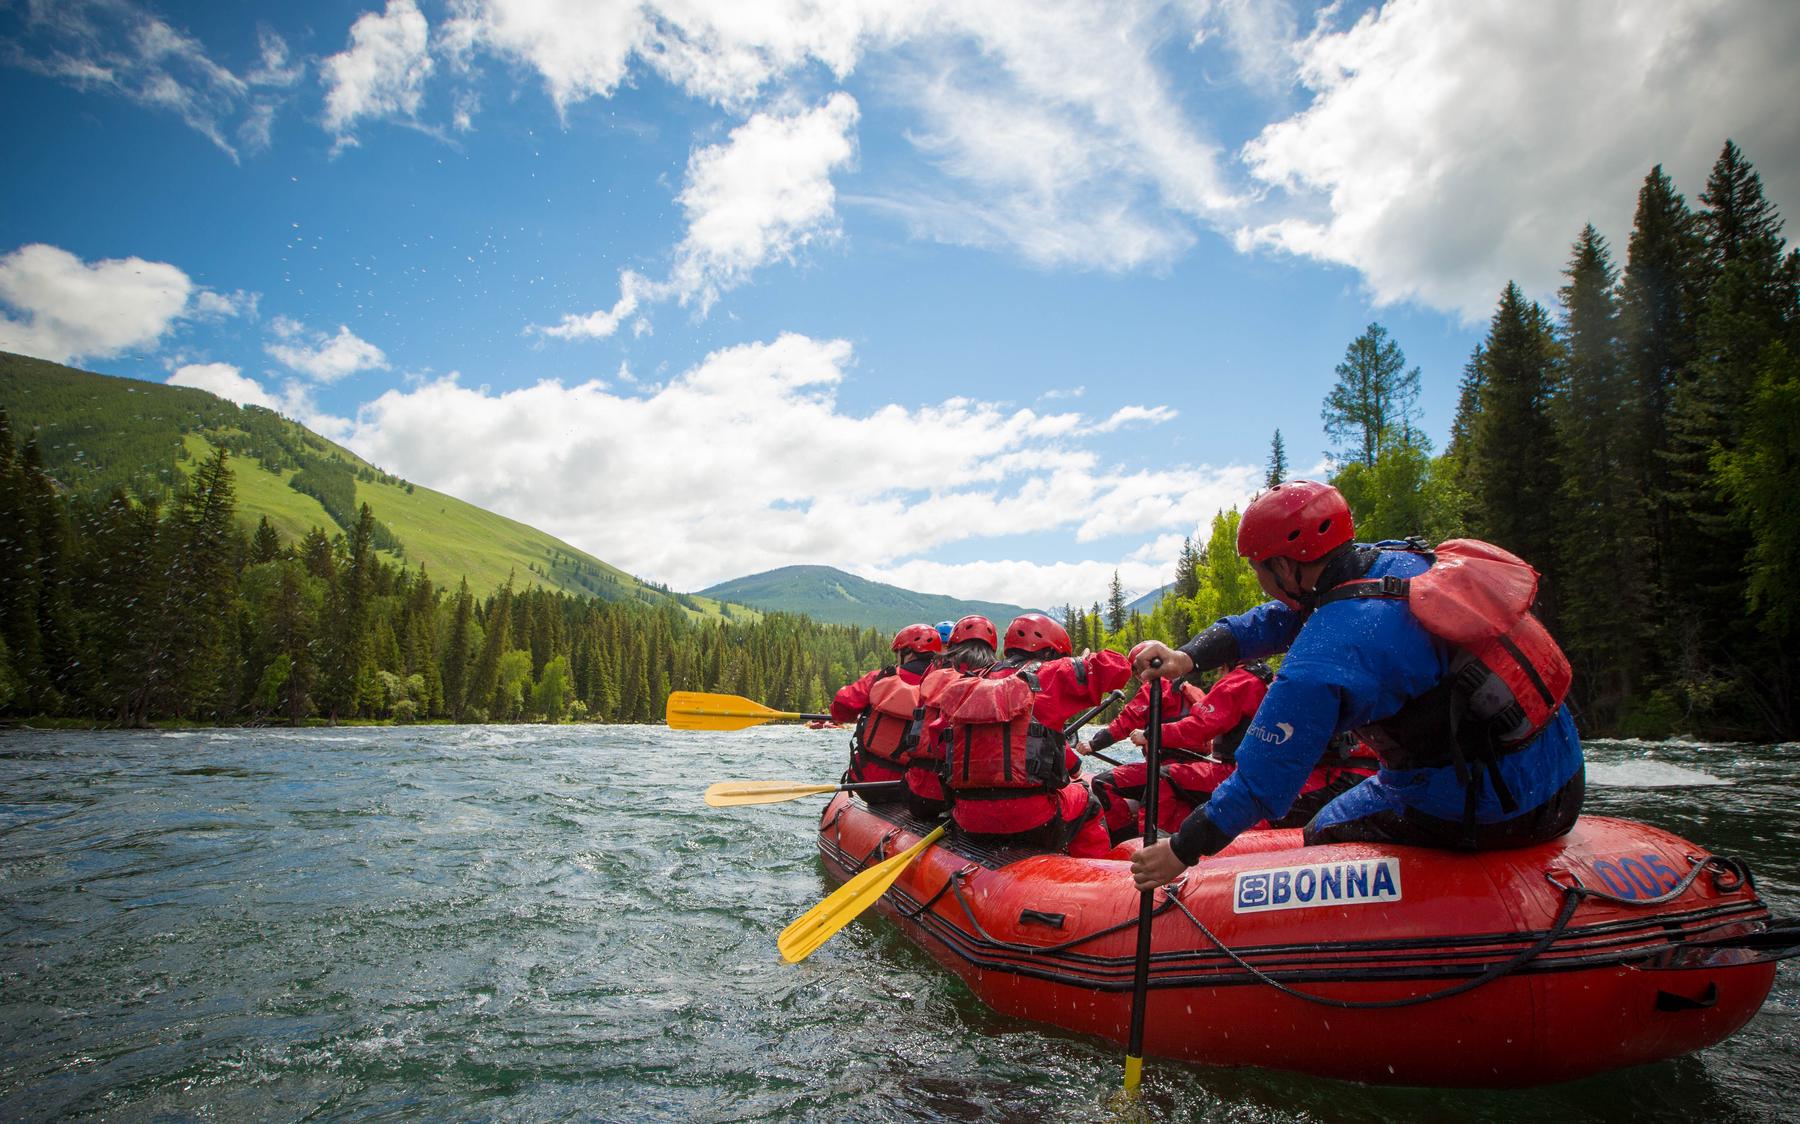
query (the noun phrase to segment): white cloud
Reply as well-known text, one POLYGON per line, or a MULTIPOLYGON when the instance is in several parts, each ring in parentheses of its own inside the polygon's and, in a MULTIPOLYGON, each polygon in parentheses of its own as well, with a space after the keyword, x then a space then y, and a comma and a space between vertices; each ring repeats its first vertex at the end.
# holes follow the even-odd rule
POLYGON ((630 570, 687 589, 796 561, 857 565, 872 557, 904 561, 956 542, 1100 525, 1112 534, 1136 534, 1150 528, 1181 530, 1248 495, 1260 472, 1249 465, 1133 474, 1105 467, 1078 443, 1081 418, 958 398, 910 409, 894 404, 861 416, 840 410, 836 395, 853 358, 848 343, 791 335, 721 350, 663 385, 639 394, 610 390, 598 380, 572 386, 552 381, 501 393, 463 386, 455 377, 388 392, 362 408, 345 442, 376 464, 564 537, 630 570), (911 447, 937 450, 929 484, 896 477, 890 460, 868 450, 911 447), (613 501, 613 481, 631 478, 632 494, 613 501))
POLYGON ((180 367, 166 380, 168 384, 201 389, 241 405, 255 405, 277 410, 282 408, 281 401, 268 393, 255 381, 242 375, 239 368, 231 364, 219 362, 200 364, 190 364, 180 367))
POLYGON ((1178 411, 1166 405, 1147 407, 1136 405, 1129 405, 1119 409, 1105 420, 1091 427, 1091 433, 1110 433, 1131 425, 1158 425, 1176 419, 1178 411))
POLYGON ((621 296, 610 310, 599 310, 585 315, 567 314, 559 324, 547 327, 533 326, 527 330, 546 336, 565 340, 603 338, 613 335, 623 321, 634 313, 639 306, 641 293, 659 291, 660 287, 648 282, 639 273, 625 269, 620 276, 621 296))
POLYGON ((228 295, 205 289, 200 289, 195 293, 191 313, 196 318, 215 320, 244 316, 255 317, 260 300, 260 294, 238 290, 228 295))
MULTIPOLYGON (((1222 227, 1241 201, 1219 168, 1217 147, 1191 124, 1157 57, 1169 37, 1217 21, 1232 29, 1241 53, 1272 52, 1256 35, 1291 32, 1292 17, 1254 16, 1245 4, 1145 5, 1099 0, 1050 6, 1022 0, 970 4, 921 0, 657 0, 602 6, 578 0, 459 0, 439 40, 445 52, 466 66, 479 49, 535 71, 560 109, 590 97, 611 97, 641 65, 696 97, 741 110, 752 106, 773 86, 820 64, 842 80, 872 52, 883 52, 882 91, 918 112, 921 124, 907 135, 944 177, 888 188, 857 201, 899 217, 925 238, 1011 249, 1040 264, 1121 269, 1168 262, 1194 243, 1194 223, 1222 227)), ((683 265, 718 268, 703 240, 685 247, 683 265)), ((708 299, 709 286, 678 275, 677 284, 708 299)), ((690 194, 699 191, 697 168, 690 167, 690 194)))
POLYGON ((134 257, 86 263, 67 251, 44 244, 30 244, 0 258, 0 303, 14 312, 0 312, 0 348, 65 363, 75 358, 105 358, 135 348, 155 346, 187 310, 189 298, 196 288, 188 276, 174 265, 134 257))
POLYGON ((778 260, 793 260, 806 245, 838 234, 832 172, 853 162, 857 148, 852 134, 859 115, 855 99, 839 91, 816 108, 789 113, 759 112, 733 131, 724 143, 699 149, 690 158, 684 187, 677 198, 689 223, 667 282, 651 282, 632 270, 620 271, 620 298, 610 310, 565 315, 557 325, 527 329, 561 340, 608 337, 646 301, 677 299, 683 306, 696 301, 704 314, 724 291, 744 283, 756 269, 778 260))
POLYGON ((199 40, 127 0, 60 0, 56 3, 26 5, 19 40, 0 42, 0 61, 83 88, 106 90, 146 107, 172 112, 235 160, 239 150, 226 135, 234 131, 240 145, 253 152, 267 147, 275 113, 304 68, 288 64, 286 43, 267 30, 260 35, 261 65, 241 77, 213 60, 199 40), (233 131, 230 121, 241 118, 233 131))
POLYGON ((688 218, 688 233, 677 250, 671 284, 683 305, 697 297, 703 308, 713 303, 719 292, 742 282, 757 268, 777 259, 791 259, 806 243, 836 234, 835 193, 830 173, 853 162, 857 150, 852 133, 860 114, 855 99, 839 91, 818 108, 789 115, 758 113, 732 131, 727 143, 701 149, 690 157, 685 188, 677 198, 688 218))
POLYGON ((337 136, 339 145, 356 143, 350 132, 358 120, 368 117, 398 117, 416 120, 423 99, 425 82, 434 68, 428 48, 428 23, 413 0, 389 0, 384 13, 366 12, 350 28, 350 45, 345 51, 322 60, 321 73, 326 89, 324 125, 337 136))
POLYGON ((1800 32, 1800 6, 1784 0, 1742 2, 1593 0, 1574 5, 1483 0, 1449 4, 1393 0, 1344 31, 1319 30, 1305 46, 1303 80, 1317 95, 1306 111, 1268 126, 1243 152, 1254 174, 1289 195, 1280 211, 1239 231, 1240 248, 1271 247, 1360 270, 1377 303, 1413 300, 1478 321, 1488 316, 1506 280, 1517 280, 1538 298, 1552 296, 1571 243, 1589 220, 1621 247, 1631 224, 1636 192, 1651 165, 1660 162, 1692 199, 1727 136, 1743 145, 1777 200, 1800 195, 1800 126, 1792 83, 1770 77, 1791 72, 1800 32))
POLYGON ((319 382, 330 383, 360 371, 387 369, 389 365, 383 350, 353 334, 347 326, 341 325, 336 336, 326 336, 322 333, 307 333, 302 325, 288 317, 278 317, 271 323, 271 330, 277 338, 288 342, 265 344, 266 353, 293 370, 300 372, 319 382))
POLYGON ((921 18, 930 5, 876 0, 652 0, 601 4, 586 0, 455 0, 443 37, 447 50, 461 58, 480 48, 536 71, 559 110, 591 97, 611 97, 639 63, 693 96, 731 107, 746 107, 772 82, 816 61, 842 79, 855 65, 867 40, 895 35, 921 18))

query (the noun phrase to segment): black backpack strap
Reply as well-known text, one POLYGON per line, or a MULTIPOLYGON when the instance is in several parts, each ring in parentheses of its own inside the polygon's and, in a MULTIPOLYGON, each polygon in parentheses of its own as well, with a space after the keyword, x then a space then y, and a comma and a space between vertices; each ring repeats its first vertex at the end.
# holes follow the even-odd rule
POLYGON ((1335 601, 1374 598, 1405 600, 1409 596, 1410 580, 1392 575, 1388 575, 1378 579, 1364 579, 1348 582, 1317 595, 1314 604, 1315 608, 1335 601))

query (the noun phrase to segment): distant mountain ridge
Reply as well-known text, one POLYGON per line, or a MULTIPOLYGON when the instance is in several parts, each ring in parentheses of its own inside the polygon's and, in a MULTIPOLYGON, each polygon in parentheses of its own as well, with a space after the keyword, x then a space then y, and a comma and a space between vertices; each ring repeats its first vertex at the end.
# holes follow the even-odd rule
POLYGON ((229 448, 239 523, 249 530, 263 517, 290 543, 316 526, 333 535, 344 532, 366 502, 379 525, 375 545, 411 565, 423 565, 438 585, 452 585, 465 575, 477 596, 496 590, 510 575, 519 589, 534 585, 575 595, 658 604, 675 603, 696 617, 730 616, 732 611, 718 603, 646 582, 543 531, 399 478, 271 410, 239 406, 205 391, 101 374, 0 351, 0 406, 9 416, 15 445, 22 445, 35 430, 44 471, 71 492, 92 496, 120 486, 140 495, 165 493, 183 485, 186 474, 221 446, 229 448))
POLYGON ((720 583, 699 592, 700 596, 747 605, 766 611, 802 613, 819 622, 858 625, 892 631, 914 622, 934 623, 971 614, 986 615, 1002 630, 1010 619, 1030 610, 1017 605, 959 599, 942 595, 925 594, 867 580, 829 566, 797 564, 720 583))
POLYGON ((1173 583, 1169 583, 1146 593, 1127 603, 1125 607, 1128 613, 1134 611, 1145 614, 1149 614, 1173 588, 1173 583))

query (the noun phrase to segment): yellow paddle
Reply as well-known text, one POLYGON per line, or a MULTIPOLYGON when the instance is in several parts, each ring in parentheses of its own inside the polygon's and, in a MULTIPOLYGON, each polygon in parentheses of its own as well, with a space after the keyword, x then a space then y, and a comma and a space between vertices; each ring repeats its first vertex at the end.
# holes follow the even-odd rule
POLYGON ((757 781, 726 781, 714 783, 704 792, 704 800, 709 806, 718 807, 785 802, 812 795, 845 791, 893 790, 902 786, 904 781, 865 782, 854 784, 818 784, 779 780, 757 781))
POLYGON ((778 711, 741 696, 684 691, 670 693, 666 706, 666 723, 671 729, 687 730, 730 731, 779 720, 830 721, 830 715, 778 711))
POLYGON ((862 871, 786 927, 778 937, 778 950, 788 963, 797 963, 808 956, 839 930, 874 904, 917 857, 944 835, 947 826, 940 825, 914 845, 879 863, 862 871))

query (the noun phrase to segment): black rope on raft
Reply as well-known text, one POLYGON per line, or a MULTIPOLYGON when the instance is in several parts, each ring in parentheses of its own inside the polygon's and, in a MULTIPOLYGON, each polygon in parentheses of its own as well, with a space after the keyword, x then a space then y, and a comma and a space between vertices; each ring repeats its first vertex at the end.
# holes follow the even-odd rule
POLYGON ((914 910, 898 909, 897 914, 904 920, 916 920, 932 907, 955 884, 958 879, 966 877, 977 868, 977 864, 969 864, 947 877, 939 889, 914 910))
POLYGON ((1727 894, 1748 883, 1748 870, 1737 860, 1721 856, 1709 856, 1699 861, 1677 885, 1656 898, 1630 899, 1587 887, 1571 876, 1571 884, 1559 883, 1551 872, 1545 872, 1546 880, 1564 893, 1563 903, 1554 923, 1537 942, 1506 961, 1493 965, 1475 978, 1433 993, 1391 1000, 1369 1001, 1346 1000, 1304 992, 1282 983, 1246 962, 1238 953, 1226 945, 1174 895, 1167 896, 1213 945, 1252 977, 1282 993, 1309 1003, 1340 1009, 1367 1010, 1403 1008, 1446 999, 1474 990, 1523 968, 1564 934, 1580 901, 1590 898, 1627 906, 1644 907, 1663 904, 1685 893, 1704 870, 1713 869, 1715 886, 1727 894))
POLYGON ((1178 899, 1169 898, 1209 941, 1238 966, 1257 980, 1287 995, 1308 1002, 1333 1008, 1363 1010, 1402 1008, 1445 999, 1474 990, 1519 969, 1539 955, 1564 933, 1583 895, 1573 890, 1567 890, 1563 906, 1552 926, 1539 941, 1507 961, 1494 965, 1472 980, 1429 994, 1392 1000, 1366 1001, 1347 1000, 1307 993, 1288 986, 1249 964, 1236 952, 1225 944, 1178 899))
MULTIPOLYGON (((947 883, 977 936, 989 945, 1009 951, 1031 954, 1047 954, 1061 952, 1118 932, 1135 929, 1139 923, 1137 918, 1133 917, 1114 925, 1088 933, 1054 945, 1032 945, 1002 940, 989 933, 981 923, 962 893, 961 884, 976 868, 972 866, 956 872, 947 883)), ((1176 903, 1167 898, 1162 906, 1152 912, 1153 917, 1166 912, 1176 903)))

